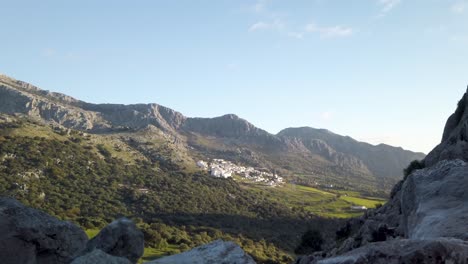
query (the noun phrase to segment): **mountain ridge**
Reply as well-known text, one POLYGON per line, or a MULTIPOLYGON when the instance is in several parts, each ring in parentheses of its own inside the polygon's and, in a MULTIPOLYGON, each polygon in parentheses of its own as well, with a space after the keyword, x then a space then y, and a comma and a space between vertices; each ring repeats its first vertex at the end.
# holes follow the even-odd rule
POLYGON ((309 177, 308 182, 316 182, 317 178, 325 182, 331 181, 329 175, 336 175, 339 179, 332 179, 339 182, 345 179, 353 181, 353 177, 361 178, 362 183, 378 186, 387 189, 400 178, 402 169, 414 159, 422 159, 426 155, 382 144, 376 145, 358 141, 348 136, 342 136, 325 129, 319 129, 308 127, 286 128, 276 134, 272 134, 233 114, 229 114, 212 118, 188 117, 170 108, 156 104, 92 104, 74 98, 64 94, 47 91, 25 82, 16 80, 0 74, 0 112, 8 114, 21 114, 68 128, 93 133, 112 133, 138 131, 146 128, 151 125, 173 138, 174 142, 178 142, 187 149, 195 149, 194 157, 211 158, 219 157, 250 164, 259 167, 268 167, 286 174, 301 175, 319 175, 309 177))

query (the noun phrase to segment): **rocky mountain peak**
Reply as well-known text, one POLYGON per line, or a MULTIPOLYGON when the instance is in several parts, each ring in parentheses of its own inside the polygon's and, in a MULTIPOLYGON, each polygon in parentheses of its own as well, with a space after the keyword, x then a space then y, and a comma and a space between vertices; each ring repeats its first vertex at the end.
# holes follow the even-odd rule
POLYGON ((234 120, 239 120, 240 118, 240 117, 234 114, 227 114, 220 117, 221 118, 229 119, 234 120))
POLYGON ((269 133, 256 127, 245 119, 240 118, 236 115, 232 114, 229 114, 218 117, 212 118, 188 118, 184 125, 184 129, 193 132, 209 135, 223 137, 227 138, 250 137, 264 136, 271 137, 269 133))

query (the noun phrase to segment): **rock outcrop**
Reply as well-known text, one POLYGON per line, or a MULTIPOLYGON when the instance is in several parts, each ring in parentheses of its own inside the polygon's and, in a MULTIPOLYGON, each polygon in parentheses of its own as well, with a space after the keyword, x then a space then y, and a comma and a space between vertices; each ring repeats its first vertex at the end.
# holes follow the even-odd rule
POLYGON ((68 263, 82 252, 85 248, 88 239, 83 230, 69 222, 61 221, 40 211, 25 206, 13 199, 9 198, 0 198, 0 262, 6 264, 42 264, 53 264, 68 263))
POLYGON ((445 125, 442 141, 435 149, 431 151, 425 159, 425 166, 431 166, 442 160, 449 159, 461 159, 468 162, 468 87, 467 91, 459 102, 456 111, 450 116, 445 125))
POLYGON ((0 76, 0 112, 11 114, 23 114, 70 128, 83 131, 100 132, 127 129, 138 129, 153 125, 164 131, 172 132, 183 124, 186 118, 181 114, 171 109, 155 104, 141 104, 129 105, 107 104, 93 104, 84 102, 62 94, 45 91, 26 83, 9 78, 5 76, 0 76))
POLYGON ((468 149, 465 135, 468 135, 468 113, 466 113, 467 95, 465 94, 459 104, 456 113, 449 118, 444 134, 442 143, 428 155, 425 161, 426 168, 415 171, 395 186, 392 192, 390 201, 381 208, 368 211, 364 217, 350 220, 342 233, 350 233, 349 237, 334 248, 298 259, 297 263, 304 264, 327 264, 402 263, 438 263, 468 263, 468 170, 467 157, 468 149))
POLYGON ((419 170, 414 173, 407 178, 402 187, 400 198, 402 221, 402 225, 404 236, 411 239, 428 239, 444 237, 454 238, 468 240, 468 165, 464 162, 460 160, 449 161, 445 160, 438 163, 434 166, 427 169, 419 170))
POLYGON ((91 252, 97 249, 113 256, 126 258, 135 264, 143 254, 144 248, 144 235, 130 219, 122 218, 113 222, 100 231, 101 232, 89 241, 86 248, 86 252, 91 252))
POLYGON ((159 259, 151 262, 146 262, 149 264, 255 264, 254 260, 242 250, 239 246, 232 242, 226 242, 221 240, 217 240, 209 244, 198 247, 186 252, 179 254, 159 259))
POLYGON ((119 264, 136 263, 143 254, 144 246, 144 236, 131 220, 125 218, 119 219, 108 225, 95 237, 89 241, 84 231, 77 226, 69 222, 61 221, 38 210, 27 207, 16 200, 11 198, 0 197, 0 263, 5 264, 94 264, 98 263, 119 264))

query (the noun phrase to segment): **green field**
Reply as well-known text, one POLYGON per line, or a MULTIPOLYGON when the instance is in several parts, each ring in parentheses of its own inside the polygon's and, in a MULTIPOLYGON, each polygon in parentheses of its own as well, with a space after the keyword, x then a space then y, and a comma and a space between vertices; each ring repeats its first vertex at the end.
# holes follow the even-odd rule
POLYGON ((244 187, 258 192, 266 192, 268 198, 274 201, 288 206, 296 210, 304 210, 320 216, 326 217, 347 218, 359 216, 363 214, 363 212, 351 210, 351 206, 356 205, 361 206, 365 206, 368 208, 374 208, 380 204, 384 204, 386 200, 379 198, 370 198, 361 196, 358 192, 351 191, 329 190, 324 190, 300 185, 290 184, 286 184, 282 186, 273 188, 264 186, 260 184, 242 182, 244 187))
POLYGON ((93 229, 87 229, 89 230, 85 230, 85 232, 87 235, 89 239, 91 239, 95 237, 100 231, 101 230, 93 229))

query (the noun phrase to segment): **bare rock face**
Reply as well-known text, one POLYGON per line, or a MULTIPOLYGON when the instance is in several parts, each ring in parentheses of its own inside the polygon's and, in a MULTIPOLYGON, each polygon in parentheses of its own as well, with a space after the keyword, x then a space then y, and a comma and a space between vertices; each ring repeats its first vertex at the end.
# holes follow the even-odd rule
POLYGON ((431 166, 442 160, 449 159, 461 159, 468 162, 468 90, 459 102, 455 113, 450 116, 446 123, 443 136, 442 141, 435 149, 431 151, 425 159, 425 166, 431 166))
POLYGON ((143 254, 144 248, 144 235, 130 219, 122 218, 113 222, 100 231, 98 235, 88 242, 86 248, 86 252, 91 252, 98 249, 110 255, 125 258, 129 260, 133 263, 136 263, 143 254))
POLYGON ((103 251, 97 249, 80 257, 75 259, 71 264, 124 264, 131 264, 131 263, 128 259, 119 257, 112 256, 103 252, 103 251))
POLYGON ((468 240, 468 165, 464 162, 460 160, 442 161, 438 163, 433 167, 426 169, 417 171, 409 176, 402 186, 401 195, 402 222, 405 230, 405 237, 413 239, 427 239, 443 237, 449 237, 468 240))
POLYGON ((47 264, 55 264, 68 263, 80 253, 86 246, 88 240, 86 234, 80 228, 69 222, 60 221, 55 218, 37 210, 27 207, 15 200, 10 198, 0 198, 0 262, 4 264, 47 264))
POLYGON ((255 261, 239 247, 239 246, 232 242, 225 242, 220 239, 209 244, 198 247, 187 252, 159 259, 151 262, 146 262, 149 264, 255 264, 255 261))
POLYGON ((314 263, 321 264, 396 264, 405 263, 409 264, 416 263, 432 264, 449 263, 465 264, 468 263, 468 242, 452 239, 419 240, 405 239, 386 242, 373 243, 361 248, 352 251, 340 256, 322 260, 315 261, 312 259, 305 258, 296 264, 314 263))
POLYGON ((42 90, 29 84, 0 75, 0 112, 11 114, 23 114, 77 130, 102 132, 125 128, 139 129, 149 125, 153 125, 164 131, 173 131, 182 125, 186 118, 181 114, 171 109, 155 104, 141 104, 129 105, 107 104, 93 104, 84 102, 62 94, 42 90))

